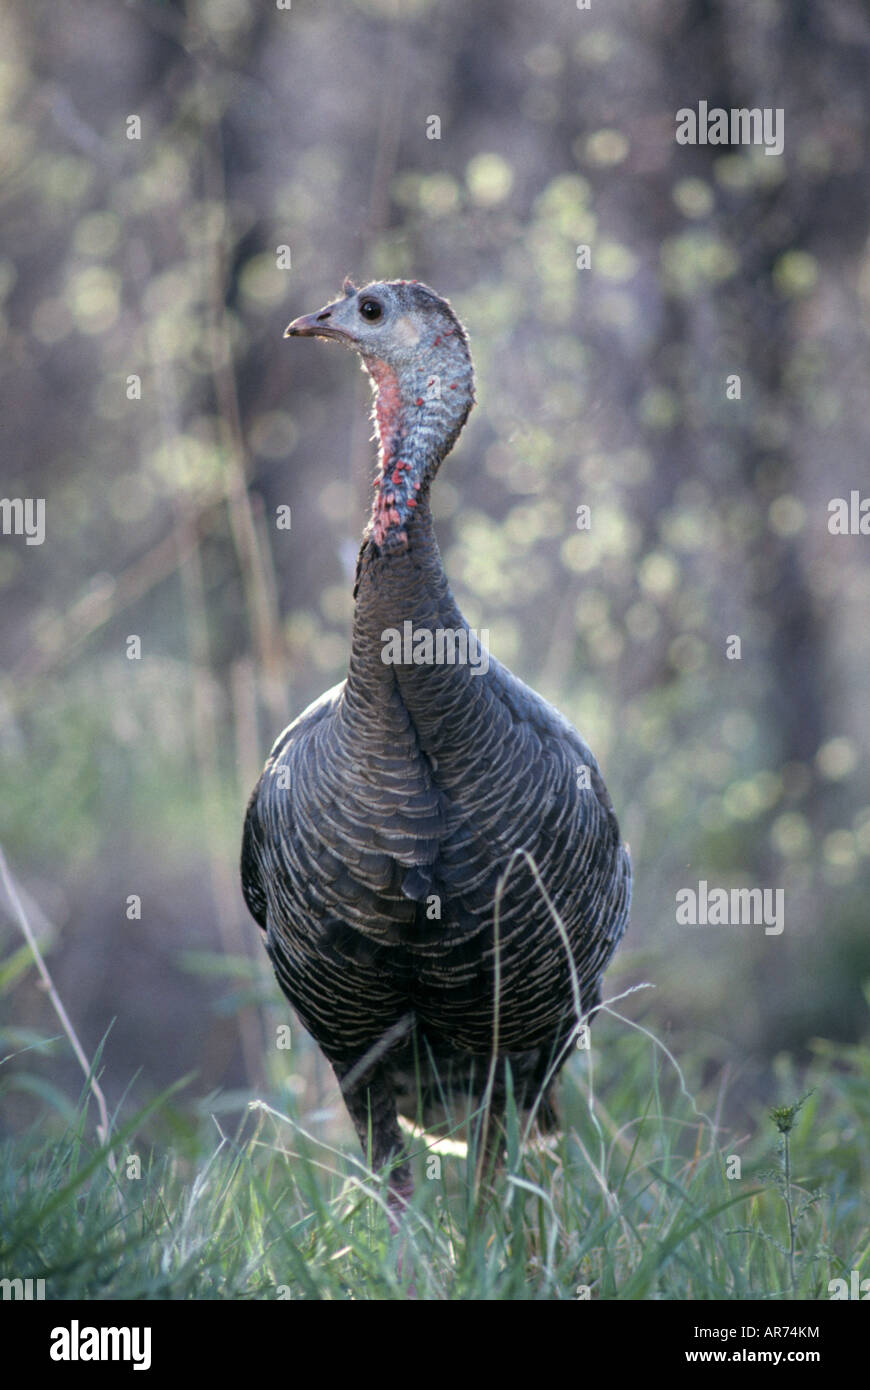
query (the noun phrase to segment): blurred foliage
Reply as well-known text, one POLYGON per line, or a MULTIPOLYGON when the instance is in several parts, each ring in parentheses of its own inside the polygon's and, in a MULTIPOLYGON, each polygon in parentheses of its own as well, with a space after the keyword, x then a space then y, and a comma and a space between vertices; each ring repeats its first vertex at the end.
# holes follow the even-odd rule
MULTIPOLYGON (((447 571, 470 624, 490 629, 492 650, 578 724, 600 758, 637 866, 633 924, 612 978, 655 981, 648 1017, 714 1044, 750 1077, 779 1049, 803 1050, 811 1037, 856 1040, 867 1027, 870 824, 866 538, 829 535, 827 501, 867 486, 870 139, 870 19, 859 0, 826 6, 738 0, 620 0, 585 11, 554 1, 300 0, 288 11, 250 0, 8 1, 0 18, 0 374, 3 495, 46 498, 46 544, 0 541, 0 839, 31 895, 59 930, 52 963, 67 1004, 93 1043, 118 1016, 110 1047, 123 1075, 140 1064, 153 1088, 198 1065, 206 1086, 256 1078, 261 1031, 252 1002, 234 1020, 210 1018, 210 982, 187 974, 180 953, 213 949, 261 959, 234 880, 244 801, 280 724, 343 675, 349 646, 351 575, 371 471, 367 389, 354 364, 328 346, 282 343, 284 323, 330 299, 344 276, 415 275, 451 298, 472 336, 480 402, 434 493, 447 571), (676 927, 673 894, 697 880, 784 888, 786 932, 676 927), (785 109, 785 153, 675 145, 674 112, 697 101, 785 109), (142 920, 125 917, 127 895, 142 895, 142 920), (742 660, 725 659, 729 635, 741 636, 742 660), (273 524, 280 505, 292 506, 292 530, 273 524), (141 637, 142 660, 127 660, 129 635, 141 637), (730 375, 741 376, 740 400, 725 396, 730 375), (579 506, 591 507, 591 529, 577 529, 579 506)), ((31 988, 16 994, 19 1027, 42 1015, 46 1002, 31 988)), ((14 961, 20 942, 9 928, 2 955, 14 961)))

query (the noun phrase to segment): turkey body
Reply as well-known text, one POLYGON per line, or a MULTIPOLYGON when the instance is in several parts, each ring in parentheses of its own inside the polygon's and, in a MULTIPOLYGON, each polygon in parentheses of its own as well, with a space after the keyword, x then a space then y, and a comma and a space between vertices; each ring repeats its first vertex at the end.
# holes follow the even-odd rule
MULTIPOLYGON (((535 1109, 544 1128, 554 1123, 551 1082, 570 1049, 578 1023, 599 1004, 602 974, 626 926, 631 890, 630 862, 597 763, 579 734, 555 709, 496 660, 436 662, 384 658, 384 635, 410 622, 415 632, 468 631, 445 577, 429 511, 429 475, 424 469, 399 544, 377 543, 373 526, 362 543, 357 568, 353 641, 347 679, 310 706, 277 740, 248 806, 242 850, 242 886, 249 910, 261 926, 280 986, 336 1071, 352 1119, 376 1166, 395 1159, 401 1147, 396 1108, 429 1124, 452 1097, 479 1103, 490 1071, 490 1098, 497 1111, 504 1104, 507 1061, 519 1105, 535 1109)), ((397 1189, 409 1181, 404 1167, 398 1169, 397 1189)))

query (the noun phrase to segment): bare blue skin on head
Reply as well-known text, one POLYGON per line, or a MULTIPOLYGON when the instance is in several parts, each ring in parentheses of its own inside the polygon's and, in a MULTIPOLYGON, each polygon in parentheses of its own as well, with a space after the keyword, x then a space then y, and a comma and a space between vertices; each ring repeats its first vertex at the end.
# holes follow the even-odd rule
POLYGON ((427 491, 440 463, 457 437, 474 402, 474 377, 466 334, 449 305, 425 285, 407 281, 373 282, 358 290, 346 279, 343 296, 317 312, 292 321, 284 336, 316 336, 334 340, 358 352, 376 390, 375 419, 380 447, 372 520, 372 536, 383 550, 399 549, 407 545, 407 527, 418 501, 417 493, 427 491))

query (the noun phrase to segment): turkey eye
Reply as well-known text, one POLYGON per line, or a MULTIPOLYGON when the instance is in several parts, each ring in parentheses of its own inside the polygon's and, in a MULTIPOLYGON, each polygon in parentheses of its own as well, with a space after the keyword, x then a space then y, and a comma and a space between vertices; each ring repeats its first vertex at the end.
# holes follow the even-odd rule
POLYGON ((366 299, 360 303, 359 311, 363 318, 370 322, 375 322, 381 318, 383 312, 380 303, 373 299, 366 299))

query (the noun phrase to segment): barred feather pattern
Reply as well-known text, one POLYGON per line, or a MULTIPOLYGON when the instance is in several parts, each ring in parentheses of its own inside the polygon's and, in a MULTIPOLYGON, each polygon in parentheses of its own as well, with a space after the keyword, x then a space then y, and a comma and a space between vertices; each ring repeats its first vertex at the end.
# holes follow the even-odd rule
POLYGON ((572 963, 585 1014, 598 1006, 601 975, 624 930, 630 901, 630 864, 597 763, 581 737, 558 712, 492 657, 486 674, 472 674, 469 665, 384 665, 380 632, 411 617, 415 628, 464 627, 444 576, 426 503, 405 553, 386 557, 367 539, 360 554, 353 653, 348 678, 309 707, 278 739, 247 810, 242 879, 249 908, 266 931, 267 946, 281 987, 341 1076, 406 1017, 413 1025, 382 1060, 386 1089, 414 1098, 414 1075, 423 1067, 423 1118, 429 1118, 425 1077, 456 1092, 477 1091, 493 1050, 496 972, 495 907, 497 884, 517 849, 531 854, 567 937, 571 958, 528 864, 516 856, 500 899, 498 1052, 509 1058, 520 1103, 531 1105, 575 1028, 572 963))

